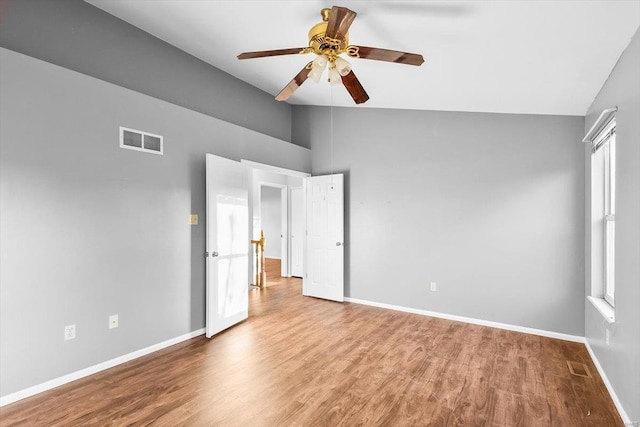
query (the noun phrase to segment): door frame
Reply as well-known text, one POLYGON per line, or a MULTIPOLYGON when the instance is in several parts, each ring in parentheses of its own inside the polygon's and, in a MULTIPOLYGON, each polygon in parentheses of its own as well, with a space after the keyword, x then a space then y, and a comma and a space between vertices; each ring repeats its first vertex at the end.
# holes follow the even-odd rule
MULTIPOLYGON (((313 176, 309 173, 275 166, 245 159, 241 159, 240 162, 247 165, 249 170, 249 198, 251 202, 256 200, 253 183, 254 171, 258 170, 270 172, 286 176, 304 179, 306 177, 313 176)), ((252 239, 259 239, 259 227, 255 220, 255 214, 254 210, 256 207, 253 202, 249 203, 250 231, 250 235, 252 239)), ((287 227, 286 231, 287 237, 287 247, 291 248, 290 211, 290 201, 289 194, 287 194, 287 208, 283 212, 287 218, 287 227)), ((250 283, 252 283, 255 273, 255 263, 250 262, 249 273, 250 283)), ((291 277, 290 262, 287 262, 288 268, 286 272, 282 270, 284 277, 291 277)), ((287 252, 287 261, 290 261, 290 249, 287 252)), ((291 187, 288 183, 285 188, 290 189, 291 187)), ((257 196, 258 202, 260 194, 257 196)), ((258 189, 261 183, 259 181, 258 189)), ((305 267, 303 263, 303 271, 305 267)))
POLYGON ((281 262, 281 277, 290 277, 290 253, 289 249, 290 245, 290 224, 288 191, 289 185, 270 183, 272 182, 258 181, 258 194, 257 196, 260 221, 260 226, 262 227, 262 187, 276 188, 280 189, 280 230, 281 234, 280 238, 281 248, 280 252, 281 262))
POLYGON ((311 176, 311 173, 308 173, 279 167, 257 162, 244 159, 241 159, 240 162, 248 165, 251 169, 255 169, 264 170, 277 173, 284 175, 303 178, 311 176))
POLYGON ((304 181, 301 187, 289 187, 289 228, 290 232, 289 236, 289 269, 290 277, 294 277, 293 270, 294 266, 293 259, 293 237, 294 232, 293 227, 293 197, 294 191, 299 191, 301 200, 301 212, 299 212, 300 217, 299 220, 301 224, 301 236, 300 236, 302 248, 302 253, 300 254, 301 272, 300 276, 295 276, 300 278, 304 277, 304 249, 306 242, 306 227, 305 202, 304 181))

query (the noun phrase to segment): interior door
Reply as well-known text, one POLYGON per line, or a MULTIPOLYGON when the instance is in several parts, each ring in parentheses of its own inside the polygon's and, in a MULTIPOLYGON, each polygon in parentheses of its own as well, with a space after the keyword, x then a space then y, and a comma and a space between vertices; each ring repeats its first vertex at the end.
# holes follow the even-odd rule
POLYGON ((210 337, 248 317, 248 266, 249 236, 248 199, 248 172, 244 164, 210 154, 206 154, 206 207, 207 211, 206 232, 206 336, 210 337))
POLYGON ((306 208, 306 238, 304 264, 305 268, 305 274, 303 278, 303 295, 343 302, 344 298, 344 219, 343 174, 334 174, 330 175, 305 178, 303 184, 306 208))
POLYGON ((303 254, 304 232, 304 214, 303 195, 302 188, 295 188, 291 190, 291 213, 291 275, 297 277, 303 277, 303 254))

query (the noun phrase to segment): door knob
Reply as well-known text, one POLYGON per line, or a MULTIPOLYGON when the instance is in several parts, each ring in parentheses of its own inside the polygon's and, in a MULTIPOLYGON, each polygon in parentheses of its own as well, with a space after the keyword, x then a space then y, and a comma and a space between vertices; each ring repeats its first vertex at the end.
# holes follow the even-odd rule
POLYGON ((211 257, 218 257, 219 253, 217 251, 213 251, 211 254, 211 257))
POLYGON ((340 242, 336 242, 336 246, 340 246, 343 244, 340 242))

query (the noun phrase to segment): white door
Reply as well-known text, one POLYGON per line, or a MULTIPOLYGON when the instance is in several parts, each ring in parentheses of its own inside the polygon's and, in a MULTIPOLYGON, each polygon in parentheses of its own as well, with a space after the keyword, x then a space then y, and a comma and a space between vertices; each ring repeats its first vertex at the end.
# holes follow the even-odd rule
POLYGON ((248 205, 248 172, 244 164, 206 153, 206 207, 207 211, 206 230, 206 249, 207 253, 206 270, 206 336, 210 337, 248 317, 248 264, 249 238, 248 205))
POLYGON ((303 195, 302 188, 295 188, 291 190, 291 255, 291 276, 302 277, 303 275, 303 259, 304 227, 304 214, 303 195))
POLYGON ((305 178, 303 184, 306 207, 306 239, 304 263, 305 273, 303 280, 303 295, 343 302, 344 298, 344 251, 343 240, 344 236, 343 211, 344 200, 343 195, 343 174, 334 174, 330 175, 305 178))

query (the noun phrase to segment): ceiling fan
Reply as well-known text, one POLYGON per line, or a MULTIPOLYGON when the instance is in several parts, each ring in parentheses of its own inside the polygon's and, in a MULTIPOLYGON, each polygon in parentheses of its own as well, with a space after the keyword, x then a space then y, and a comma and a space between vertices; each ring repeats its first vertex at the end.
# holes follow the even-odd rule
POLYGON ((309 40, 308 47, 249 52, 238 55, 238 59, 247 59, 282 55, 316 53, 316 58, 305 66, 282 90, 275 98, 279 101, 285 101, 309 78, 318 83, 328 64, 329 70, 329 75, 328 79, 330 84, 339 84, 341 81, 357 105, 366 102, 369 97, 352 70, 350 64, 339 55, 344 54, 350 57, 384 61, 419 66, 424 62, 423 55, 379 48, 354 45, 349 45, 348 31, 357 14, 353 11, 344 7, 334 6, 330 9, 326 8, 321 10, 322 22, 315 25, 310 29, 308 36, 309 40))

